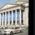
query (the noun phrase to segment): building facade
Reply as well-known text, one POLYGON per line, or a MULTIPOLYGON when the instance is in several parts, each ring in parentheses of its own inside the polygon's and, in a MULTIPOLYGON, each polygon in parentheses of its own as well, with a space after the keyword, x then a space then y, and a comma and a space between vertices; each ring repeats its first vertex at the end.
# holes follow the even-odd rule
POLYGON ((28 26, 28 5, 26 6, 23 4, 14 4, 12 5, 6 5, 0 9, 0 29, 2 27, 6 28, 4 27, 10 27, 14 25, 17 26, 25 26, 23 25, 28 26))

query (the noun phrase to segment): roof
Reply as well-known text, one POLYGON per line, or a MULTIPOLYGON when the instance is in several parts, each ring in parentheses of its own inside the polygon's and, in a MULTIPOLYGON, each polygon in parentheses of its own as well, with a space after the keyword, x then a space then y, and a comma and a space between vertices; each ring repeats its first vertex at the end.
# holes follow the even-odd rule
POLYGON ((0 11, 3 10, 4 10, 16 7, 20 6, 24 7, 24 5, 14 4, 7 4, 1 8, 0 11))
MULTIPOLYGON (((7 9, 19 6, 21 6, 20 4, 5 4, 0 10, 0 11, 4 9, 7 9)), ((23 3, 22 5, 24 7, 29 6, 29 3, 24 3, 26 4, 23 3)))
POLYGON ((17 6, 14 4, 6 4, 0 9, 5 9, 10 7, 17 6))
POLYGON ((30 0, 16 0, 16 2, 28 2, 30 0))

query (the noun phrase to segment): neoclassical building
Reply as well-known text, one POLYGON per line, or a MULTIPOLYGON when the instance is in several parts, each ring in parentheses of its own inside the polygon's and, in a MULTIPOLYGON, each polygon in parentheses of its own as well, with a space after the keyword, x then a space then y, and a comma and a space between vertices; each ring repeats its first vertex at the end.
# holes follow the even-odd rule
POLYGON ((17 0, 16 4, 7 4, 0 9, 0 28, 3 27, 10 27, 15 25, 16 26, 20 25, 18 26, 25 26, 23 25, 28 26, 28 15, 29 11, 28 13, 28 7, 29 7, 28 3, 18 2, 17 0))

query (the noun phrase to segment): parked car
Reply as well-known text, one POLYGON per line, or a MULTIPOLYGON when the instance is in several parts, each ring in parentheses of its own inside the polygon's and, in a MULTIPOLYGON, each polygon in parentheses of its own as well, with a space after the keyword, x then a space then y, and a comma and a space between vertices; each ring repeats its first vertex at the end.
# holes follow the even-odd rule
POLYGON ((20 27, 12 27, 11 29, 7 29, 1 30, 2 34, 11 34, 9 35, 13 34, 14 35, 14 33, 17 33, 22 31, 22 28, 20 27))

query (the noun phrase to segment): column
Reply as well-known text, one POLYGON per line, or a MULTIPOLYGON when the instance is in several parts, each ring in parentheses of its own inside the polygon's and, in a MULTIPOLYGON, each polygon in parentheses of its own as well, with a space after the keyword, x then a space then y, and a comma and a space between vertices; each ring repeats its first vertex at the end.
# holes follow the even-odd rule
POLYGON ((21 10, 21 21, 22 25, 24 25, 23 20, 23 11, 25 10, 21 10))
POLYGON ((0 27, 1 25, 1 12, 0 14, 0 27))
POLYGON ((3 14, 4 19, 3 17, 3 23, 5 27, 5 11, 3 14))
POLYGON ((10 24, 10 12, 8 12, 8 27, 10 24))
POLYGON ((7 14, 5 12, 5 26, 6 28, 7 19, 7 15, 6 17, 7 14))
POLYGON ((10 13, 10 26, 12 21, 11 20, 11 10, 10 13))
POLYGON ((17 10, 15 10, 15 25, 17 25, 17 10))
POLYGON ((13 25, 15 25, 15 10, 13 10, 13 25))
POLYGON ((4 25, 3 23, 4 19, 3 21, 4 17, 4 14, 2 12, 2 28, 4 25))
MULTIPOLYGON (((23 26, 24 24, 24 18, 23 20, 23 26)), ((24 15, 24 14, 23 13, 23 15, 24 15)))
POLYGON ((1 27, 2 25, 2 12, 1 14, 1 27))
POLYGON ((12 10, 11 12, 11 27, 12 25, 12 10))
POLYGON ((12 12, 12 26, 13 24, 13 10, 12 12))
POLYGON ((6 14, 7 17, 6 22, 6 26, 8 26, 8 12, 6 12, 7 16, 6 14))
POLYGON ((19 19, 20 22, 20 26, 21 24, 21 8, 20 11, 20 21, 19 19))

